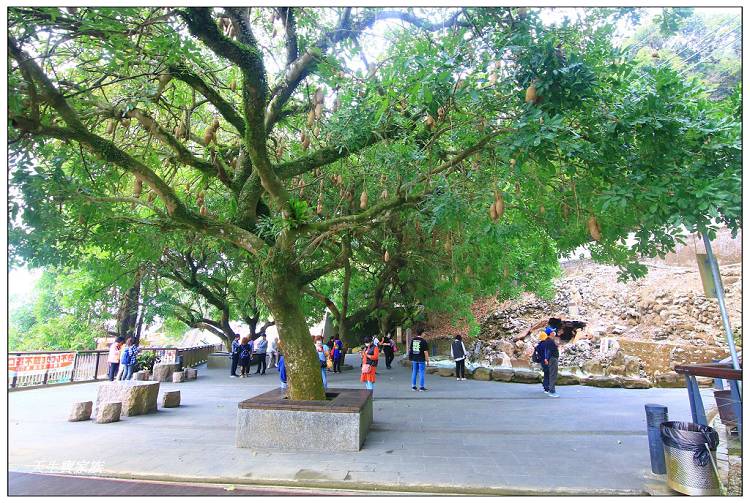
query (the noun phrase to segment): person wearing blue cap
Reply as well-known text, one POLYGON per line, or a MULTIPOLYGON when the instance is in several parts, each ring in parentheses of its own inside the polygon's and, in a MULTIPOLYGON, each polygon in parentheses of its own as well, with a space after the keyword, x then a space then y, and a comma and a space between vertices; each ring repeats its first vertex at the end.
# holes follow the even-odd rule
POLYGON ((556 398, 560 396, 555 391, 555 384, 557 379, 559 351, 555 339, 557 335, 554 330, 549 326, 544 330, 547 337, 542 343, 543 358, 542 365, 544 375, 543 384, 544 389, 548 396, 556 398))

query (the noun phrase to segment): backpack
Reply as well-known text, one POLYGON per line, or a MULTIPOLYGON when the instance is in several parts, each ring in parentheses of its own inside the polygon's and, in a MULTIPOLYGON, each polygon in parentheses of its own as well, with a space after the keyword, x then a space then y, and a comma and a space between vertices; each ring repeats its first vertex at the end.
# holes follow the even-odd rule
POLYGON ((538 343, 534 350, 534 351, 532 355, 532 362, 537 363, 542 363, 544 360, 544 341, 538 343))

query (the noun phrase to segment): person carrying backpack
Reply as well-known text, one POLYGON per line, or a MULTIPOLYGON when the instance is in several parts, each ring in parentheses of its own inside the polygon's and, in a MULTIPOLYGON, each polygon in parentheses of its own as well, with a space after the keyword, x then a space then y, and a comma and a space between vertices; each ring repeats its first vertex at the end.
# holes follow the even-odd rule
POLYGON ((420 327, 416 329, 416 336, 409 341, 409 359, 412 363, 412 390, 417 392, 417 379, 419 376, 419 391, 427 391, 424 384, 426 366, 429 364, 429 346, 427 342, 422 336, 424 332, 424 328, 420 327))
POLYGON ((549 392, 548 381, 548 368, 545 368, 544 361, 544 354, 546 341, 548 337, 546 332, 542 332, 539 337, 540 342, 536 345, 532 354, 532 362, 537 363, 541 365, 544 373, 543 388, 544 392, 547 393, 549 392))
POLYGON ((555 391, 555 387, 558 371, 558 365, 559 351, 556 342, 556 335, 553 330, 550 332, 546 341, 543 365, 546 366, 546 370, 545 375, 549 391, 548 396, 555 398, 560 397, 555 391))
POLYGON ((385 361, 387 369, 391 369, 391 364, 394 358, 394 348, 395 344, 390 336, 391 335, 387 333, 380 345, 385 355, 385 361))
POLYGON ((457 334, 451 346, 451 357, 454 359, 456 367, 456 380, 466 380, 465 375, 465 362, 467 351, 462 340, 461 335, 457 334))

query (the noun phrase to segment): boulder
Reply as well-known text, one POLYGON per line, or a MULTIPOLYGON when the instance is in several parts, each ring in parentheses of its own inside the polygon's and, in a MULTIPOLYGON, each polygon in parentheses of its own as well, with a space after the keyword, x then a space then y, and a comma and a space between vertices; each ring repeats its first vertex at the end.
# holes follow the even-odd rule
POLYGON ((604 370, 600 362, 596 360, 589 360, 582 365, 582 370, 586 373, 592 375, 604 375, 604 370))
POLYGON ((179 371, 179 364, 175 363, 158 363, 154 365, 153 374, 153 380, 160 382, 172 382, 173 378, 173 373, 179 371))
POLYGON ((172 382, 175 383, 180 383, 185 381, 185 372, 181 371, 177 371, 172 373, 172 382))
POLYGON ((683 376, 674 372, 667 372, 661 373, 657 372, 654 376, 653 381, 654 387, 665 388, 685 388, 686 386, 685 380, 683 376))
POLYGON ((197 369, 191 368, 189 368, 184 371, 186 375, 186 377, 185 375, 186 380, 193 380, 197 379, 197 369))
POLYGON ((436 374, 438 373, 440 369, 436 367, 427 367, 426 369, 426 373, 429 374, 436 374))
POLYGON ((581 384, 588 386, 598 387, 603 388, 612 388, 621 387, 620 379, 616 377, 612 376, 591 376, 581 380, 581 384))
POLYGON ((72 422, 88 420, 91 418, 93 403, 92 401, 86 401, 84 402, 78 402, 74 403, 68 420, 72 422))
POLYGON ((442 377, 450 377, 455 376, 455 369, 445 368, 438 368, 437 371, 437 375, 441 376, 442 377))
POLYGON ((535 371, 523 369, 515 369, 512 379, 512 382, 521 383, 528 383, 533 384, 542 382, 543 377, 542 373, 535 371))
POLYGON ((483 367, 479 367, 474 370, 473 377, 475 380, 490 381, 492 374, 492 370, 488 368, 483 367))
POLYGON ((625 375, 626 371, 626 369, 624 365, 610 365, 606 370, 606 375, 617 376, 621 376, 625 375))
POLYGON ((636 377, 624 377, 620 379, 623 388, 632 389, 646 389, 651 388, 651 383, 648 379, 644 378, 636 377))
POLYGON ((149 371, 145 370, 140 371, 136 372, 133 375, 133 380, 140 381, 147 381, 150 379, 150 375, 149 371))
POLYGON ((511 382, 512 379, 515 372, 511 369, 493 369, 491 376, 492 380, 496 381, 507 382, 511 382))
POLYGON ((134 381, 116 381, 103 383, 99 384, 97 391, 96 409, 98 411, 101 405, 110 402, 121 402, 122 415, 127 416, 139 415, 157 411, 157 401, 160 383, 152 381, 134 381))
POLYGON ((629 376, 640 376, 640 358, 633 356, 625 355, 625 371, 624 375, 629 376))
POLYGON ((576 385, 580 384, 580 378, 573 374, 566 373, 564 374, 558 374, 556 385, 576 385))
POLYGON ((122 408, 122 402, 106 402, 98 405, 96 420, 97 423, 107 423, 116 422, 120 420, 122 408))
POLYGON ((172 408, 180 406, 180 399, 181 397, 179 389, 175 391, 165 391, 162 395, 162 399, 161 404, 163 408, 172 408))

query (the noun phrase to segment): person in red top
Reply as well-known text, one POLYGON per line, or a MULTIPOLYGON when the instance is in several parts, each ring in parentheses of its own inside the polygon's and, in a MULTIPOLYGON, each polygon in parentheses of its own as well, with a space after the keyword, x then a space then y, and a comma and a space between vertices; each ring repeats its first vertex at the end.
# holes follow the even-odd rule
POLYGON ((378 346, 374 345, 371 337, 366 337, 364 341, 365 343, 365 348, 361 351, 362 359, 361 382, 365 382, 365 387, 370 390, 374 390, 374 384, 376 380, 376 371, 379 355, 379 351, 378 346))

